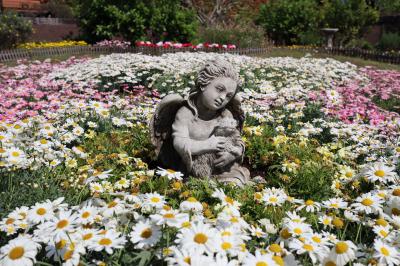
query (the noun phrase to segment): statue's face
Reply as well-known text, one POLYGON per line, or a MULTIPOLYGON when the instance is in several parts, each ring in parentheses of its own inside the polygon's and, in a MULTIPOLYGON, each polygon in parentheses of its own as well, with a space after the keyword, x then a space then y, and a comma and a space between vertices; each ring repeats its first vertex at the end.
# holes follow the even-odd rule
POLYGON ((215 111, 225 107, 230 101, 234 97, 237 85, 236 81, 230 78, 226 77, 217 77, 210 82, 204 89, 204 90, 200 96, 200 101, 201 99, 203 105, 207 108, 215 111))

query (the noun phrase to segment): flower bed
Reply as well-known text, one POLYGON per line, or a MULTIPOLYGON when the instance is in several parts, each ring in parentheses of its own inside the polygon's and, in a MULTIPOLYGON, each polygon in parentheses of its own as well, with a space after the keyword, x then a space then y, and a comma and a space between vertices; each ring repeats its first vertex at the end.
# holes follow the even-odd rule
POLYGON ((398 72, 360 69, 353 65, 329 59, 293 58, 274 58, 262 59, 225 54, 197 53, 175 53, 157 57, 133 54, 114 54, 94 59, 72 59, 59 63, 47 61, 0 68, 0 104, 0 187, 6 188, 0 195, 0 264, 63 263, 67 265, 90 264, 155 265, 165 261, 171 265, 292 265, 399 264, 400 190, 399 180, 400 118, 394 107, 398 98, 398 72), (219 56, 229 61, 238 69, 244 85, 240 93, 247 114, 243 136, 246 145, 245 164, 254 176, 264 176, 267 184, 253 184, 242 189, 195 179, 182 182, 180 173, 157 167, 149 137, 147 123, 161 97, 171 92, 186 94, 193 85, 198 68, 207 60, 219 56))
POLYGON ((84 41, 60 41, 58 42, 30 42, 18 45, 17 49, 18 48, 28 49, 41 48, 49 48, 60 47, 79 46, 84 46, 89 45, 84 41))

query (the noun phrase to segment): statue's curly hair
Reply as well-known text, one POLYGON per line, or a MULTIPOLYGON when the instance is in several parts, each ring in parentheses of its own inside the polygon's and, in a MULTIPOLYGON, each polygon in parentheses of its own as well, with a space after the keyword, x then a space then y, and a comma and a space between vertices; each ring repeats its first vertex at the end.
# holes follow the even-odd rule
POLYGON ((225 60, 219 59, 215 60, 207 61, 204 66, 199 72, 195 82, 195 86, 190 90, 187 100, 189 107, 194 111, 196 120, 198 117, 198 112, 195 106, 194 101, 195 97, 202 91, 202 89, 209 85, 213 79, 220 77, 225 77, 233 79, 237 83, 236 92, 237 92, 241 86, 241 81, 237 72, 231 63, 225 60))

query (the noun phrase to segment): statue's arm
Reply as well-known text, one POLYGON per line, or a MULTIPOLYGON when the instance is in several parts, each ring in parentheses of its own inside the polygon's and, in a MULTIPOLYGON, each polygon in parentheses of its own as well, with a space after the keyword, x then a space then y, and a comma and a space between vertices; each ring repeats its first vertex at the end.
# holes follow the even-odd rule
POLYGON ((215 151, 215 148, 212 148, 210 141, 206 140, 194 140, 189 137, 189 126, 190 122, 193 117, 192 112, 186 107, 182 107, 177 113, 172 128, 173 144, 175 149, 181 156, 183 158, 187 157, 187 153, 191 155, 197 155, 209 152, 215 151))

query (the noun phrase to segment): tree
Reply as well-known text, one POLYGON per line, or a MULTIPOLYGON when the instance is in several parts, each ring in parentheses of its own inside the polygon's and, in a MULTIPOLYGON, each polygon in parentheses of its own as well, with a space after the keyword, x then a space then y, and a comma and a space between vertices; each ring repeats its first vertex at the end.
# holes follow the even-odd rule
POLYGON ((183 5, 192 8, 196 13, 197 17, 199 21, 203 27, 228 26, 235 26, 232 24, 243 23, 249 24, 253 22, 254 18, 254 14, 258 13, 258 9, 260 5, 267 2, 269 0, 182 0, 183 5))
POLYGON ((179 0, 81 0, 76 0, 74 4, 74 8, 77 19, 87 41, 92 42, 104 39, 109 39, 118 36, 130 41, 143 40, 150 40, 154 42, 161 40, 184 41, 190 40, 195 34, 197 27, 197 23, 194 17, 194 12, 187 8, 182 7, 179 0))
POLYGON ((257 20, 257 23, 263 27, 270 38, 281 44, 298 44, 305 41, 304 36, 316 33, 321 19, 317 2, 314 0, 298 0, 294 1, 290 0, 270 0, 267 4, 261 5, 257 20))
POLYGON ((360 38, 361 38, 369 26, 377 22, 379 18, 379 12, 375 9, 367 4, 366 0, 331 0, 323 2, 323 21, 322 26, 326 27, 337 28, 339 29, 335 36, 341 46, 351 41, 360 38))

